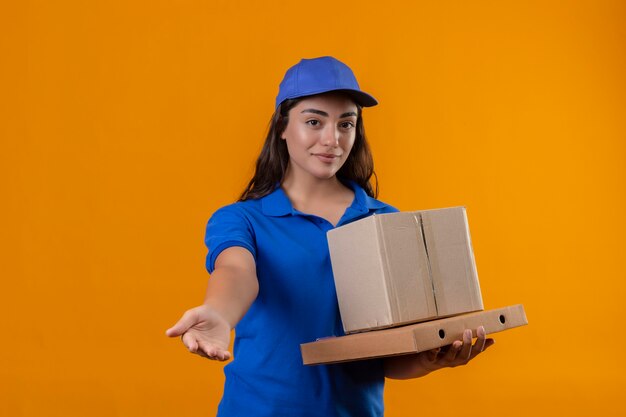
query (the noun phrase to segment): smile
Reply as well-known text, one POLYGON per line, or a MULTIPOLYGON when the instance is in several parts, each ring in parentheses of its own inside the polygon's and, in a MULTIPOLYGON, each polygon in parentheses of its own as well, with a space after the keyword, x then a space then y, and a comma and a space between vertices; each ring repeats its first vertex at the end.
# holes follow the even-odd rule
POLYGON ((316 157, 323 162, 327 163, 331 163, 335 161, 336 159, 340 158, 340 155, 331 154, 323 153, 314 153, 316 154, 311 154, 316 157))

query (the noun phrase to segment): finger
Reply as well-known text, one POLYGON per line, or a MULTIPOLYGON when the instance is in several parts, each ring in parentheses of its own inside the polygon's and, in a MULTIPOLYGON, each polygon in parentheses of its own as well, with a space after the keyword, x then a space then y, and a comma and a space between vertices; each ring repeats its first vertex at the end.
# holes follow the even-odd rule
POLYGON ((486 334, 485 330, 483 326, 479 326, 477 329, 477 340, 474 345, 473 352, 475 354, 477 354, 483 351, 485 347, 486 341, 486 334))
POLYGON ((196 323, 197 319, 196 314, 191 310, 187 310, 183 315, 179 321, 173 326, 166 331, 166 335, 169 337, 175 337, 183 335, 186 331, 196 323))
POLYGON ((212 360, 216 358, 210 356, 207 350, 201 341, 197 341, 197 346, 194 352, 191 353, 193 353, 204 358, 212 360))
POLYGON ((223 361, 230 359, 231 355, 229 351, 209 344, 199 343, 198 352, 202 351, 208 359, 223 361))
POLYGON ((184 333, 181 337, 181 339, 186 348, 192 353, 196 353, 198 349, 198 344, 192 334, 188 333, 184 333))
POLYGON ((442 359, 447 362, 453 362, 455 359, 463 344, 463 342, 459 340, 456 340, 450 345, 442 359))
POLYGON ((495 344, 495 340, 491 338, 486 338, 484 342, 484 345, 482 351, 479 352, 478 349, 473 350, 471 360, 479 354, 483 352, 487 349, 494 344, 495 344))
POLYGON ((475 357, 485 349, 486 341, 486 334, 485 330, 483 326, 479 326, 476 331, 477 335, 477 339, 473 346, 469 360, 473 359, 475 357))
POLYGON ((207 359, 211 359, 212 358, 208 357, 204 351, 200 349, 199 349, 194 353, 202 357, 207 359))
POLYGON ((434 362, 437 358, 441 350, 441 348, 436 348, 428 351, 427 354, 428 359, 430 362, 434 362))
POLYGON ((225 361, 229 359, 230 359, 230 352, 220 349, 215 349, 213 350, 212 350, 207 353, 207 357, 210 359, 220 361, 225 361))
POLYGON ((220 361, 224 361, 230 359, 230 354, 231 353, 226 350, 217 348, 211 351, 209 356, 212 359, 220 361))
POLYGON ((458 359, 465 362, 469 361, 471 355, 472 349, 472 332, 469 328, 463 331, 463 345, 461 351, 458 353, 457 358, 458 359))
POLYGON ((231 356, 230 353, 230 352, 223 350, 221 351, 220 351, 218 356, 218 360, 223 361, 229 360, 231 356))

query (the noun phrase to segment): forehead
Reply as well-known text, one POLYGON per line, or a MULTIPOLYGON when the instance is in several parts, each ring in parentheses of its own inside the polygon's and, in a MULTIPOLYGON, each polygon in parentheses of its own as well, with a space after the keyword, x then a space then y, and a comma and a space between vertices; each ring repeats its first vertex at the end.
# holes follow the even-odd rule
POLYGON ((298 102, 296 106, 291 110, 299 112, 305 109, 312 109, 321 110, 331 114, 337 113, 341 114, 349 112, 353 112, 357 113, 357 105, 348 95, 338 92, 331 92, 307 97, 298 102))

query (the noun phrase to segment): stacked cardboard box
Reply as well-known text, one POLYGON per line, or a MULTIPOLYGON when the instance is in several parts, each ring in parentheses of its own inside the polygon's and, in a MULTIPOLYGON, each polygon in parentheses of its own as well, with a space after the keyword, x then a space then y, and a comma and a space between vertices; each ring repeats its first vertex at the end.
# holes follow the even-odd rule
POLYGON ((327 235, 340 310, 345 332, 350 333, 395 326, 481 310, 483 305, 472 248, 465 207, 375 215, 330 231, 327 235))
POLYGON ((375 215, 329 231, 327 235, 340 312, 346 335, 301 345, 304 364, 328 363, 416 352, 447 344, 461 336, 464 325, 473 330, 482 322, 489 333, 527 324, 522 306, 516 306, 511 310, 496 310, 484 312, 465 208, 454 207, 442 209, 375 215))

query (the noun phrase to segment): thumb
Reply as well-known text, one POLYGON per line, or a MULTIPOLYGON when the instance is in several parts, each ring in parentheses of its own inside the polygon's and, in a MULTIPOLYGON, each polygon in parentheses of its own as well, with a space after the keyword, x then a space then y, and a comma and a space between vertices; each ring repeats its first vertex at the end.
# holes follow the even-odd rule
POLYGON ((169 337, 175 337, 179 336, 183 334, 191 327, 197 323, 198 317, 194 308, 190 310, 186 311, 176 324, 170 328, 166 330, 166 335, 169 337))

